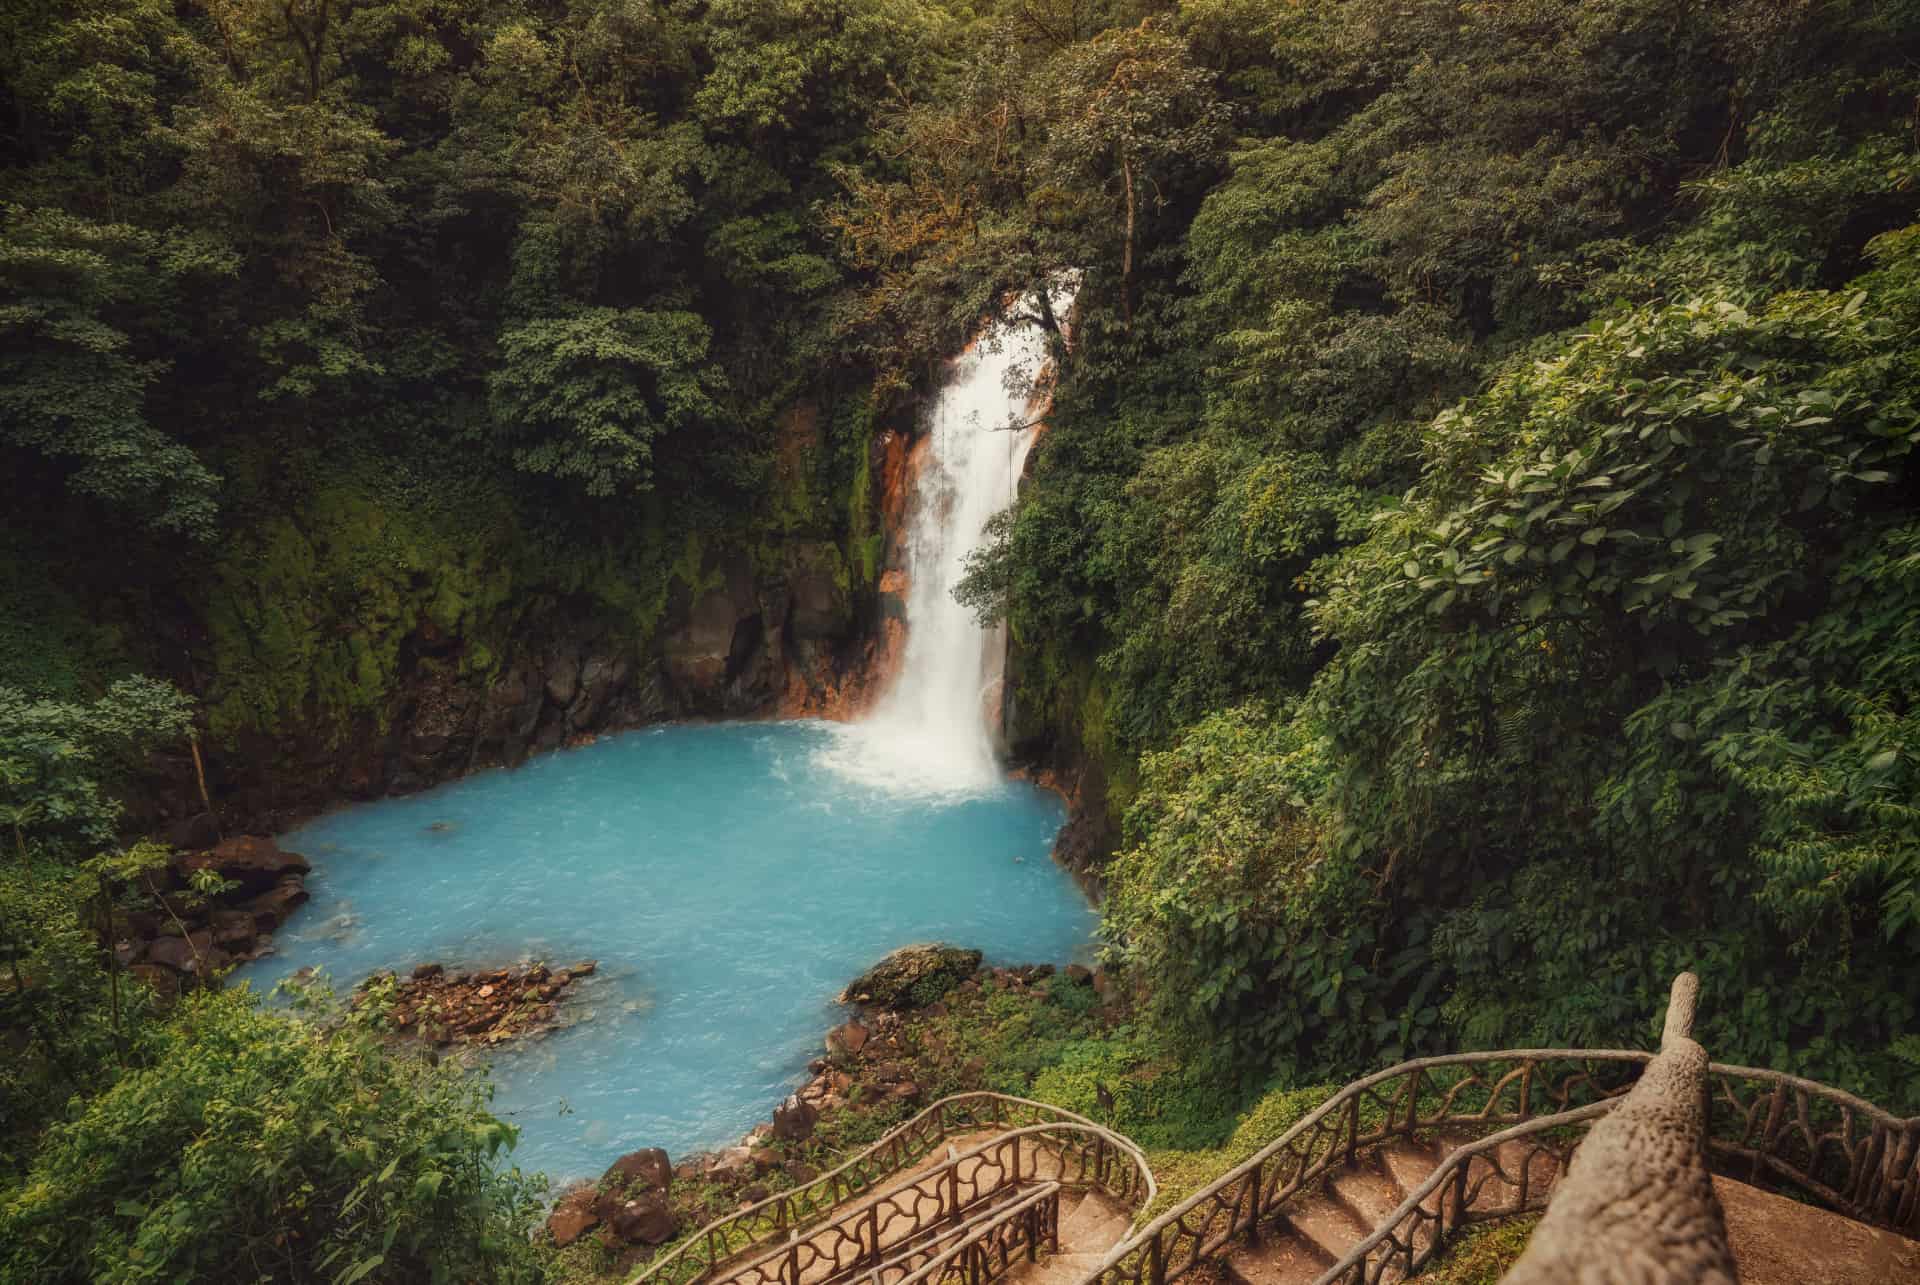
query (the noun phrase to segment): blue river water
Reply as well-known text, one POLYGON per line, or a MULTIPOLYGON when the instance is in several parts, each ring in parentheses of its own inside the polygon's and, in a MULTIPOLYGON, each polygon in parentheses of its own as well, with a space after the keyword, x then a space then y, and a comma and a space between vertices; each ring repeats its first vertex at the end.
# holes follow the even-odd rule
POLYGON ((559 1181, 597 1174, 620 1153, 660 1145, 674 1155, 733 1142, 800 1082, 826 1028, 842 1018, 833 998, 850 977, 895 946, 940 939, 984 949, 991 961, 1063 961, 1087 955, 1096 916, 1071 879, 1048 856, 1065 811, 1057 797, 1019 780, 952 795, 886 790, 834 771, 834 750, 859 730, 820 722, 678 725, 623 734, 411 796, 339 809, 281 838, 312 861, 311 900, 276 937, 276 953, 240 973, 261 990, 306 965, 323 969, 342 993, 373 971, 434 961, 465 970, 538 959, 559 966, 590 957, 600 966, 561 1010, 576 1021, 548 1037, 493 1052, 494 1109, 523 1130, 513 1163, 559 1181))

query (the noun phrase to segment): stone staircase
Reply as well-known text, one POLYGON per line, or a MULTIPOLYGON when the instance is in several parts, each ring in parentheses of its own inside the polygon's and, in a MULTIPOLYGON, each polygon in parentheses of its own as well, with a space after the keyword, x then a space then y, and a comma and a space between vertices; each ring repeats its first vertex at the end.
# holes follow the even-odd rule
MULTIPOLYGON (((641 1273, 631 1285, 1155 1285, 1311 1285, 1330 1280, 1396 1285, 1429 1268, 1443 1227, 1449 1240, 1472 1225, 1553 1207, 1512 1274, 1525 1274, 1557 1212, 1580 1208, 1587 1174, 1630 1175, 1630 1195, 1656 1181, 1619 1164, 1594 1140, 1613 1119, 1627 1120, 1654 1076, 1628 1077, 1661 1056, 1630 1050, 1505 1050, 1415 1059, 1348 1084, 1244 1162, 1137 1229, 1139 1211, 1154 1207, 1158 1186, 1138 1147, 1102 1127, 1049 1106, 982 1092, 943 1100, 828 1176, 713 1223, 641 1273)), ((1697 1207, 1710 1180, 1726 1225, 1713 1233, 1726 1278, 1747 1285, 1920 1285, 1920 1225, 1920 1117, 1904 1120, 1836 1089, 1767 1070, 1711 1064, 1696 1047, 1685 1103, 1698 1103, 1692 1157, 1697 1207), (1819 1200, 1804 1205, 1729 1177, 1731 1173, 1819 1200)), ((1652 1219, 1618 1225, 1581 1213, 1589 1222, 1630 1236, 1614 1266, 1679 1237, 1686 1228, 1652 1219)))
POLYGON ((1009 1285, 1072 1285, 1093 1275, 1109 1251, 1127 1237, 1131 1219, 1130 1212, 1098 1190, 1088 1190, 1063 1209, 1059 1229, 1059 1250, 1037 1262, 1020 1264, 1001 1279, 1009 1285))
MULTIPOLYGON (((1223 1257, 1229 1274, 1245 1285, 1310 1285, 1337 1263, 1348 1250, 1382 1224, 1437 1167, 1452 1143, 1448 1139, 1418 1140, 1400 1137, 1329 1173, 1317 1190, 1297 1197, 1280 1216, 1259 1227, 1257 1238, 1248 1238, 1223 1257)), ((1517 1192, 1518 1167, 1529 1162, 1523 1147, 1511 1143, 1495 1150, 1490 1161, 1476 1158, 1467 1172, 1468 1185, 1484 1183, 1487 1194, 1501 1197, 1517 1192)), ((1535 1192, 1550 1190, 1554 1170, 1550 1161, 1535 1153, 1530 1185, 1535 1192)), ((1390 1266, 1384 1279, 1397 1282, 1402 1277, 1390 1266)))
MULTIPOLYGON (((1292 1201, 1287 1212, 1221 1257, 1232 1285, 1313 1285, 1353 1246, 1383 1222, 1439 1164, 1451 1142, 1437 1141, 1430 1145, 1399 1139, 1328 1175, 1319 1190, 1292 1201)), ((1727 1218, 1728 1240, 1743 1285, 1920 1285, 1920 1242, 1717 1175, 1712 1181, 1727 1218)), ((1474 1162, 1467 1179, 1469 1186, 1484 1181, 1491 1196, 1511 1195, 1517 1188, 1508 1179, 1526 1159, 1517 1145, 1495 1149, 1492 1163, 1474 1162)), ((1535 1152, 1529 1185, 1549 1194, 1558 1174, 1550 1161, 1535 1152)), ((1097 1257, 1078 1274, 1034 1278, 1043 1285, 1072 1285, 1090 1275, 1097 1257)), ((1400 1282, 1404 1277, 1389 1264, 1382 1282, 1400 1282)))

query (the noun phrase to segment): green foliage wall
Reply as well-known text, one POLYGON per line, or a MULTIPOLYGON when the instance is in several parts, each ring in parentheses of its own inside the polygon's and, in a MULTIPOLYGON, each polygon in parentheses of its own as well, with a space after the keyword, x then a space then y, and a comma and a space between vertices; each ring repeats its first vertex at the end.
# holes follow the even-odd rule
POLYGON ((1811 12, 1620 3, 1242 5, 1183 4, 1174 24, 1235 114, 1226 164, 1165 188, 1127 298, 1114 254, 1087 257, 1068 372, 1028 490, 973 569, 967 595, 1025 645, 1022 700, 1136 782, 1110 876, 1107 935, 1173 1026, 1269 1069, 1337 1077, 1445 1045, 1644 1043, 1672 972, 1701 971, 1715 1056, 1798 1068, 1910 1105, 1920 991, 1902 964, 1914 950, 1909 648, 1915 373, 1910 252, 1916 215, 1912 5, 1855 4, 1811 12))

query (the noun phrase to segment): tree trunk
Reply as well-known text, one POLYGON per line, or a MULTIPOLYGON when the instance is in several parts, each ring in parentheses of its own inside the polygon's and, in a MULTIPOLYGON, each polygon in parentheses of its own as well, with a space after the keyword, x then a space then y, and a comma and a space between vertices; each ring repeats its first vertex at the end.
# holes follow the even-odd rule
POLYGON ((1134 174, 1130 158, 1122 151, 1121 160, 1125 190, 1125 220, 1120 294, 1124 325, 1130 328, 1132 318, 1131 303, 1131 278, 1133 266, 1136 214, 1136 195, 1134 174))

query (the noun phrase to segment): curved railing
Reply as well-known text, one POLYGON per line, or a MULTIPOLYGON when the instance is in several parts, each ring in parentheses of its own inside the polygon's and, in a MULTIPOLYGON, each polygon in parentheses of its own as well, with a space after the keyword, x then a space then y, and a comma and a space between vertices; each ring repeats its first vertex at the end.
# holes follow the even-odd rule
MULTIPOLYGON (((1380 1281, 1390 1264, 1409 1274, 1430 1260, 1448 1235, 1461 1225, 1537 1209, 1589 1125, 1608 1110, 1654 1054, 1636 1050, 1514 1050, 1422 1059, 1394 1066, 1343 1088, 1260 1152, 1155 1220, 1113 1250, 1082 1285, 1164 1285, 1284 1211, 1287 1203, 1337 1169, 1393 1139, 1423 1133, 1503 1127, 1451 1152, 1416 1192, 1322 1277, 1318 1284, 1380 1281), (1526 1148, 1514 1173, 1496 1151, 1517 1141, 1526 1148)), ((1709 1065, 1708 1157, 1717 1170, 1748 1181, 1790 1184, 1849 1217, 1920 1236, 1920 1117, 1902 1119, 1842 1090, 1779 1072, 1714 1063, 1709 1065)))
POLYGON ((1333 1266, 1315 1280, 1314 1285, 1374 1285, 1409 1278, 1425 1268, 1461 1226, 1542 1210, 1557 1178, 1563 1174, 1588 1125, 1612 1109, 1616 1100, 1611 1098, 1584 1107, 1522 1123, 1452 1150, 1405 1200, 1333 1266))
POLYGON ((1828 1206, 1860 1221, 1883 1225, 1911 1237, 1920 1237, 1920 1116, 1902 1119, 1842 1090, 1781 1072, 1714 1063, 1709 1065, 1709 1155, 1723 1172, 1758 1185, 1768 1180, 1796 1185, 1828 1206))
POLYGON ((1009 1130, 967 1149, 885 1191, 841 1210, 838 1216, 790 1234, 786 1242, 730 1266, 714 1277, 714 1285, 810 1285, 869 1274, 928 1244, 945 1241, 960 1224, 991 1214, 997 1203, 1041 1184, 1055 1190, 1097 1186, 1125 1204, 1149 1202, 1158 1191, 1144 1157, 1132 1143, 1095 1124, 1057 1120, 1009 1130))
MULTIPOLYGON (((1165 1285, 1257 1228, 1336 1170, 1397 1137, 1494 1130, 1451 1151, 1409 1198, 1319 1280, 1367 1285, 1423 1267, 1459 1226, 1537 1209, 1586 1130, 1630 1085, 1654 1054, 1637 1050, 1549 1049, 1472 1053, 1408 1061, 1349 1084, 1259 1152, 1123 1241, 1079 1285, 1165 1285)), ((1708 1157, 1717 1170, 1748 1181, 1790 1184, 1849 1217, 1920 1236, 1920 1117, 1903 1119, 1839 1089, 1779 1072, 1714 1063, 1709 1065, 1708 1157)), ((1008 1131, 947 1162, 976 1158, 1020 1135, 1053 1133, 1066 1185, 1099 1185, 1139 1208, 1151 1206, 1158 1190, 1139 1148, 1073 1112, 1006 1095, 976 1092, 941 1100, 829 1174, 708 1225, 644 1269, 630 1284, 685 1285, 764 1240, 795 1234, 845 1201, 919 1161, 950 1135, 994 1126, 1008 1131)), ((971 1279, 984 1265, 943 1232, 933 1243, 949 1246, 900 1285, 956 1269, 971 1279)), ((997 1236, 1035 1252, 1041 1232, 1028 1222, 991 1221, 997 1236)))
POLYGON ((1245 1162, 1156 1219, 1113 1250, 1085 1282, 1106 1285, 1159 1285, 1178 1277, 1278 1213, 1296 1195, 1390 1139, 1449 1128, 1485 1128, 1518 1124, 1607 1100, 1625 1091, 1647 1054, 1618 1050, 1549 1049, 1460 1054, 1409 1061, 1349 1084, 1245 1162))
POLYGON ((964 1285, 985 1285, 1003 1274, 1020 1258, 1033 1262, 1042 1248, 1058 1249, 1060 1184, 1050 1183, 965 1230, 965 1234, 941 1240, 936 1252, 924 1257, 910 1274, 894 1282, 882 1271, 879 1285, 924 1285, 956 1274, 964 1285))
POLYGON ((1043 1103, 991 1092, 973 1092, 940 1099, 838 1167, 805 1184, 780 1193, 711 1222, 651 1262, 629 1281, 629 1285, 686 1285, 723 1262, 763 1242, 782 1237, 827 1215, 832 1209, 920 1161, 950 1136, 990 1128, 1002 1129, 1044 1122, 1094 1124, 1082 1115, 1043 1103))

